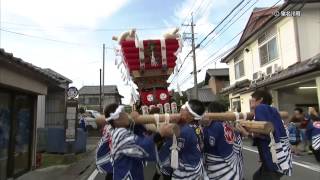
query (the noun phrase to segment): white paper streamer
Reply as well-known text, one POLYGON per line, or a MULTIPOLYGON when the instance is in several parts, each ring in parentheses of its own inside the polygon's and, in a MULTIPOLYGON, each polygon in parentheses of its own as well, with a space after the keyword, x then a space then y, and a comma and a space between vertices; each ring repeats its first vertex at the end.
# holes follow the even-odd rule
POLYGON ((137 34, 135 34, 135 47, 138 48, 139 48, 139 40, 137 34))
POLYGON ((161 39, 160 41, 161 49, 162 62, 162 66, 167 66, 167 62, 166 49, 165 39, 161 39))

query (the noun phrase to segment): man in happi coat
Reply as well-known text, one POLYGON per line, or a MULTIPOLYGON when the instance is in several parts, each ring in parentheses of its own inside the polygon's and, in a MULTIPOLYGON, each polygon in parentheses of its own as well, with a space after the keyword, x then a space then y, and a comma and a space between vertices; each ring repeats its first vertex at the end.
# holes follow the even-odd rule
POLYGON ((167 138, 159 152, 160 170, 164 176, 164 179, 181 180, 198 180, 203 178, 202 150, 203 146, 203 134, 199 124, 199 121, 202 119, 205 112, 205 108, 201 102, 197 100, 189 100, 181 109, 180 114, 181 118, 177 124, 179 128, 180 133, 177 137, 173 136, 169 129, 173 126, 162 126, 159 133, 161 137, 167 138))
POLYGON ((275 130, 268 135, 254 135, 254 144, 257 146, 261 162, 261 167, 257 170, 253 176, 253 180, 278 180, 284 175, 290 176, 292 172, 292 158, 288 135, 287 131, 284 126, 284 124, 277 109, 271 106, 272 102, 272 98, 271 94, 267 91, 262 90, 258 90, 251 94, 252 98, 250 102, 252 110, 254 108, 255 121, 267 121, 272 123, 275 130))
MULTIPOLYGON (((239 131, 234 130, 234 128, 226 122, 220 121, 209 121, 209 125, 204 125, 203 131, 204 135, 204 165, 207 177, 211 180, 242 180, 244 174, 242 148, 242 143, 241 136, 239 131)), ((213 102, 209 104, 208 109, 209 112, 216 113, 225 112, 225 107, 221 104, 217 102, 213 102)))
POLYGON ((306 134, 309 140, 311 140, 311 148, 315 157, 318 162, 320 162, 320 116, 314 107, 309 107, 310 121, 307 127, 306 134))
POLYGON ((144 180, 144 171, 143 173, 144 162, 149 159, 153 159, 154 153, 154 145, 153 138, 148 136, 144 136, 143 131, 141 130, 135 130, 134 122, 131 118, 139 116, 137 112, 132 113, 130 118, 124 111, 124 106, 116 104, 111 104, 106 107, 105 112, 106 121, 111 125, 110 132, 111 136, 110 149, 110 156, 113 168, 113 180, 144 180))

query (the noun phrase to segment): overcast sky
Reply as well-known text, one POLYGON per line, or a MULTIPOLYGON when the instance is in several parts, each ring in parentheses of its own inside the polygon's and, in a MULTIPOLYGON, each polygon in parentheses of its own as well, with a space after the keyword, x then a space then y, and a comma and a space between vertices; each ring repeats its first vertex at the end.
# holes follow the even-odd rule
MULTIPOLYGON (((99 85, 99 70, 102 66, 102 44, 105 43, 107 47, 112 48, 117 44, 111 40, 113 35, 118 35, 129 28, 137 28, 138 39, 158 38, 169 29, 181 26, 182 22, 188 23, 193 12, 196 25, 195 31, 198 42, 215 27, 240 0, 231 1, 226 0, 102 0, 1 0, 1 47, 15 56, 42 68, 50 68, 74 81, 72 85, 79 89, 84 85, 99 85)), ((207 46, 197 51, 197 63, 198 69, 202 68, 198 78, 199 82, 203 81, 206 69, 215 67, 219 68, 226 67, 226 65, 212 62, 219 54, 236 44, 241 34, 231 41, 244 27, 254 7, 265 7, 272 6, 278 0, 245 0, 235 12, 239 11, 230 24, 235 21, 228 29, 219 31, 219 29, 209 37, 217 36, 207 46)), ((125 96, 124 103, 130 103, 130 90, 121 79, 121 74, 114 64, 115 56, 113 49, 108 49, 106 53, 106 64, 105 85, 117 85, 121 94, 125 96)), ((188 78, 192 69, 192 60, 188 57, 178 78, 182 91, 193 86, 193 77, 188 78)), ((186 41, 181 56, 182 60, 189 50, 190 42, 186 41)), ((188 28, 182 27, 181 32, 190 32, 188 28)), ((172 83, 169 89, 176 89, 176 83, 172 83)))

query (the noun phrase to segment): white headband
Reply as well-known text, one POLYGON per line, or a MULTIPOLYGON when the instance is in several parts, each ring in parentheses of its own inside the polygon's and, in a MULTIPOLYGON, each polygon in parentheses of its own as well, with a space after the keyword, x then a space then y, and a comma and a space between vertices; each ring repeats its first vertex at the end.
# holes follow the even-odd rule
POLYGON ((121 112, 122 112, 124 108, 125 107, 121 105, 119 106, 118 107, 115 112, 108 114, 111 116, 107 118, 106 119, 107 122, 111 120, 115 120, 119 118, 121 112))
POLYGON ((199 120, 203 119, 204 114, 200 115, 194 112, 191 108, 188 102, 186 102, 185 105, 182 106, 182 108, 187 108, 189 112, 193 115, 195 120, 199 120))

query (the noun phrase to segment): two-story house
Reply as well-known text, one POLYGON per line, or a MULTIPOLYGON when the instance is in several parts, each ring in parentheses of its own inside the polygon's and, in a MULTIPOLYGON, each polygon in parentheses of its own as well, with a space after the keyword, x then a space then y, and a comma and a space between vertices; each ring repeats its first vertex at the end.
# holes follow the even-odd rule
MULTIPOLYGON (((100 104, 100 86, 83 86, 79 91, 79 104, 83 106, 86 106, 87 109, 101 111, 99 110, 100 104)), ((119 92, 117 86, 113 85, 110 85, 102 87, 102 107, 104 107, 109 104, 114 103, 122 104, 121 98, 123 98, 123 96, 119 94, 119 92)))
MULTIPOLYGON (((226 87, 229 86, 229 73, 228 68, 225 68, 221 69, 209 69, 206 71, 205 80, 202 82, 198 84, 198 99, 202 102, 207 106, 210 102, 219 100, 219 99, 218 95, 221 90, 226 87)), ((192 99, 194 94, 194 87, 187 90, 186 91, 187 96, 188 100, 192 99)))
POLYGON ((208 86, 211 90, 214 95, 219 94, 220 91, 224 88, 228 86, 229 86, 229 72, 228 68, 221 68, 219 69, 207 69, 206 73, 205 78, 204 84, 208 86))
POLYGON ((320 102, 320 0, 287 0, 283 5, 269 8, 255 8, 252 13, 246 25, 241 38, 236 46, 222 61, 229 66, 230 86, 223 89, 222 93, 228 95, 230 100, 231 110, 240 110, 244 112, 250 111, 250 100, 252 92, 257 89, 267 89, 273 94, 273 105, 279 109, 292 112, 295 106, 306 108, 309 106, 314 106, 318 107, 320 102))

